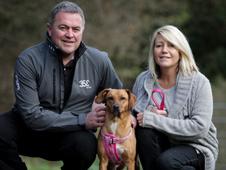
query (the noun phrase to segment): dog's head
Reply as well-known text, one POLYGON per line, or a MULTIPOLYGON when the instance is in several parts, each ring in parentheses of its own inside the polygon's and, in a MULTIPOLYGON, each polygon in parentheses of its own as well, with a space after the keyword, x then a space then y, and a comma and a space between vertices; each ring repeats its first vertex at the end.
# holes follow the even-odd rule
POLYGON ((128 89, 105 89, 99 93, 95 99, 95 102, 98 103, 105 103, 108 112, 115 114, 113 115, 119 117, 122 112, 126 112, 131 111, 136 101, 136 96, 128 89))

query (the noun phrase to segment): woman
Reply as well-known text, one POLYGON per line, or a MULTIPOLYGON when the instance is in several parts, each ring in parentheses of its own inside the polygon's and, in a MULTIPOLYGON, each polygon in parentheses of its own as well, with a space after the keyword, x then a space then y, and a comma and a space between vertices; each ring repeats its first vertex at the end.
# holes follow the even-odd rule
POLYGON ((153 170, 151 169, 168 170, 176 169, 185 170, 199 170, 203 169, 208 170, 214 170, 218 152, 218 142, 216 136, 216 129, 211 120, 213 112, 213 103, 211 86, 209 81, 203 74, 198 71, 198 68, 194 60, 192 52, 187 40, 181 31, 174 26, 166 25, 156 30, 151 41, 149 59, 149 70, 143 72, 138 76, 133 88, 133 92, 137 97, 137 101, 135 109, 138 112, 137 119, 139 125, 136 130, 137 142, 137 148, 141 163, 144 170, 153 170))

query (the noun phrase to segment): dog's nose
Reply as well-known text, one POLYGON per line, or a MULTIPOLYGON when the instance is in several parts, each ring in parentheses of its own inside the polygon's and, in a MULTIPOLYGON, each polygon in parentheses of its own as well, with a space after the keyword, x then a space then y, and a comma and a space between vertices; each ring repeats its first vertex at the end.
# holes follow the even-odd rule
POLYGON ((114 115, 119 117, 120 113, 119 105, 113 105, 113 111, 114 115))

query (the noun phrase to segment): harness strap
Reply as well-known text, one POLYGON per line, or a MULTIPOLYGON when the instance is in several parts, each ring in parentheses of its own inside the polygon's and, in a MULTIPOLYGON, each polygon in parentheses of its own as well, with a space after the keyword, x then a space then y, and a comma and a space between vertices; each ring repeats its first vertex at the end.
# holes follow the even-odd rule
POLYGON ((104 146, 106 152, 108 157, 113 163, 118 165, 122 163, 122 158, 120 156, 119 152, 117 151, 116 144, 120 144, 127 140, 131 135, 132 133, 132 129, 130 129, 130 132, 126 136, 121 138, 117 137, 112 133, 106 133, 104 134, 101 130, 101 135, 103 140, 104 146))

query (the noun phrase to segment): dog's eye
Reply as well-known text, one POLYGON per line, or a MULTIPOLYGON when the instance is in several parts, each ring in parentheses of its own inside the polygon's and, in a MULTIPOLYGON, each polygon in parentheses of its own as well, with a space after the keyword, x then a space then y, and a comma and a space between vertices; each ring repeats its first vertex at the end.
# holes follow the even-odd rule
POLYGON ((124 97, 120 97, 120 100, 125 100, 127 98, 124 97))
POLYGON ((107 100, 113 100, 113 97, 107 97, 107 100))

